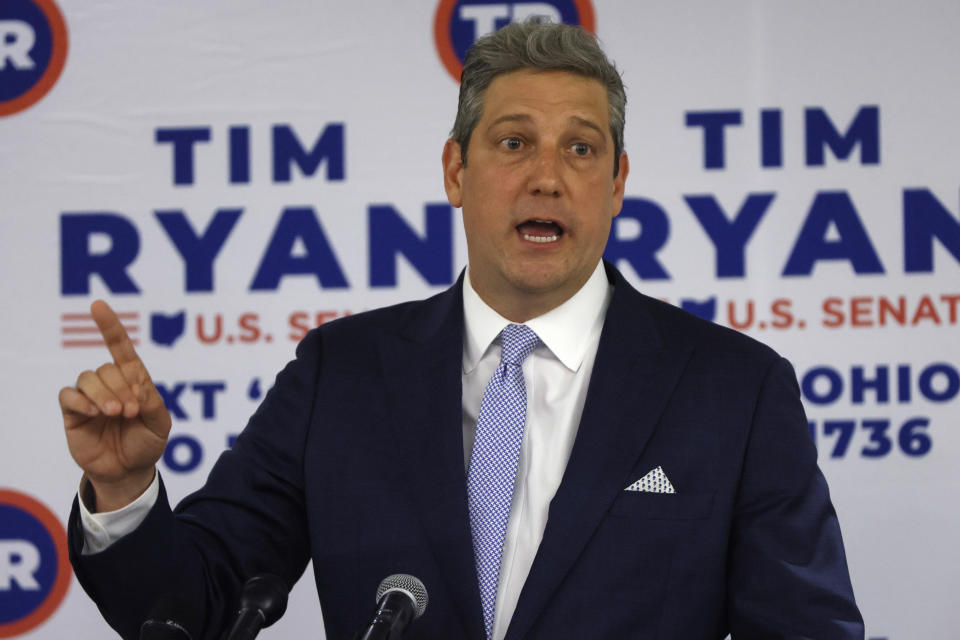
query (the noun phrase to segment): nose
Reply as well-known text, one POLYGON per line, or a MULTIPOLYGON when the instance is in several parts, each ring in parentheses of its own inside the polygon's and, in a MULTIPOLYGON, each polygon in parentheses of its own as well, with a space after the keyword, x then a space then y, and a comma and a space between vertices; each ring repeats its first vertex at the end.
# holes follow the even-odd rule
POLYGON ((533 159, 529 177, 528 190, 533 195, 544 195, 558 198, 562 192, 561 160, 556 150, 550 147, 543 147, 533 159))

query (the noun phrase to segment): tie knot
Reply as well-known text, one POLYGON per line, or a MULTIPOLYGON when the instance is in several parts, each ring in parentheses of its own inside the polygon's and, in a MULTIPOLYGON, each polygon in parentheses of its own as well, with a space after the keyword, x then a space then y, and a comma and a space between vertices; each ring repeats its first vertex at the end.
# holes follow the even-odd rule
POLYGON ((535 332, 527 326, 518 324, 509 324, 501 333, 502 348, 501 363, 521 365, 526 358, 537 346, 539 339, 535 332))

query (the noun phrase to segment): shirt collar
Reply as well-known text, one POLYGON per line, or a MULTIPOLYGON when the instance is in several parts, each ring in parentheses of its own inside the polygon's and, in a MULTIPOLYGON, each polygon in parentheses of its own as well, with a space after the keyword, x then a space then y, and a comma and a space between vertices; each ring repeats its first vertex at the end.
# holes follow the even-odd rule
MULTIPOLYGON (((608 283, 602 262, 600 262, 587 282, 566 302, 546 313, 524 323, 536 333, 542 342, 568 370, 576 371, 582 363, 587 347, 587 337, 602 325, 612 294, 612 286, 608 283)), ((464 279, 463 292, 465 335, 463 359, 463 372, 471 372, 500 333, 510 322, 485 303, 473 289, 468 266, 464 279)))

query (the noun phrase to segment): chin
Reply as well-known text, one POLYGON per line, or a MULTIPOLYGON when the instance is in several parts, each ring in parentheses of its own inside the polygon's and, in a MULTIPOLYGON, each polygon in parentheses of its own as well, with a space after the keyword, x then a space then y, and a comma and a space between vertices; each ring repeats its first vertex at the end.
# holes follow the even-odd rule
POLYGON ((541 269, 524 270, 524 272, 511 274, 508 279, 514 288, 528 294, 541 294, 556 290, 562 287, 565 282, 569 280, 569 274, 565 273, 558 269, 541 269))

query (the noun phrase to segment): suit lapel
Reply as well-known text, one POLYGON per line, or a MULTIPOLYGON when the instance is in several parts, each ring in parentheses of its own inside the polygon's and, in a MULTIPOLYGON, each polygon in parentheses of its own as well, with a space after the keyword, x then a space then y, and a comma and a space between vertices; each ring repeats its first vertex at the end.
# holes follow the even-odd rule
POLYGON ((607 268, 614 280, 615 290, 603 328, 582 417, 571 456, 559 487, 551 504, 543 538, 522 591, 506 637, 511 640, 525 637, 583 549, 612 502, 629 482, 628 475, 649 439, 690 355, 690 349, 671 347, 663 342, 651 315, 644 307, 643 298, 614 270, 607 268))
POLYGON ((390 336, 381 340, 381 350, 391 412, 396 417, 394 423, 412 499, 444 584, 463 627, 463 638, 480 640, 484 632, 479 590, 474 566, 463 457, 461 381, 463 333, 461 281, 454 287, 421 305, 412 305, 399 327, 399 337, 390 336))

